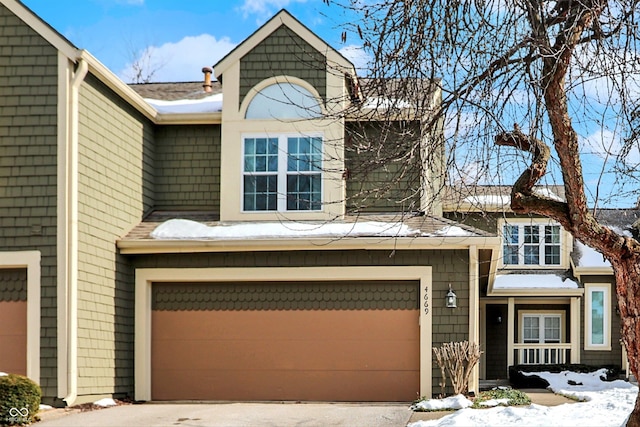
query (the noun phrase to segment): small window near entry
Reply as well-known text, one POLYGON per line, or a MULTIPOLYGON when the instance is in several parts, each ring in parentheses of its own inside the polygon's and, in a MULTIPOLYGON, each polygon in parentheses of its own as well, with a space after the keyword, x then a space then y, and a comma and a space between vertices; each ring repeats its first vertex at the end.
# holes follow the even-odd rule
POLYGON ((609 350, 611 346, 610 339, 610 285, 599 285, 585 284, 586 298, 585 304, 586 326, 585 330, 586 336, 586 344, 585 348, 591 350, 609 350))

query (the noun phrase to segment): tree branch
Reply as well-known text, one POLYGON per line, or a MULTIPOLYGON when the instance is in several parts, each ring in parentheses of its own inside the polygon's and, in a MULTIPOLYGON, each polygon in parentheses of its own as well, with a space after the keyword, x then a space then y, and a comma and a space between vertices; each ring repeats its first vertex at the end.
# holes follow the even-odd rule
POLYGON ((511 209, 517 213, 535 213, 551 217, 567 227, 569 223, 569 210, 567 204, 536 193, 533 188, 545 174, 550 154, 550 148, 539 139, 524 134, 515 124, 512 132, 503 132, 495 137, 495 144, 499 146, 506 146, 516 148, 522 151, 530 152, 533 156, 531 165, 523 172, 513 186, 511 196, 511 209))

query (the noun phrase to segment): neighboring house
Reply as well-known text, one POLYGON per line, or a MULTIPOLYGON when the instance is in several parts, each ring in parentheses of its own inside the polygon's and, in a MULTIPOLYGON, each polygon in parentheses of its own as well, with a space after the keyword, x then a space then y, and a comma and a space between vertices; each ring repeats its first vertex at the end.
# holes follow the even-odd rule
MULTIPOLYGON (((544 217, 514 215, 510 210, 510 187, 475 187, 473 195, 457 193, 454 189, 449 189, 443 209, 446 217, 499 235, 503 241, 497 255, 486 253, 480 255, 480 343, 484 352, 480 366, 480 377, 487 380, 506 379, 509 366, 520 364, 553 364, 578 363, 597 366, 612 365, 620 367, 629 375, 626 355, 620 340, 620 318, 618 313, 613 272, 610 264, 596 251, 576 240, 558 224, 544 217)), ((637 236, 635 224, 640 216, 640 209, 600 209, 596 215, 603 224, 630 236, 637 236)), ((540 193, 564 201, 564 188, 556 186, 537 189, 540 193)))
MULTIPOLYGON (((45 402, 60 405, 128 395, 140 400, 258 400, 407 401, 440 393, 440 370, 432 361, 432 347, 462 339, 482 344, 486 357, 474 373, 469 388, 477 391, 480 378, 504 377, 517 352, 539 358, 543 347, 565 360, 622 363, 614 316, 583 319, 584 305, 614 304, 610 270, 594 270, 570 260, 571 238, 548 222, 536 223, 538 236, 548 236, 543 265, 532 267, 533 253, 528 248, 522 254, 501 243, 502 222, 465 224, 438 199, 444 162, 441 134, 423 134, 422 118, 400 113, 388 128, 379 119, 392 100, 372 92, 373 85, 358 79, 352 64, 288 13, 281 11, 214 66, 215 81, 202 83, 126 85, 84 50, 80 51, 16 0, 0 1, 0 370, 25 374, 41 385, 45 402), (558 272, 573 272, 575 288, 507 290, 515 281, 500 276, 534 268, 554 280, 558 272), (383 142, 411 153, 401 164, 370 162, 371 151, 383 142), (583 326, 590 332, 590 345, 581 345, 583 326), (453 308, 444 301, 450 291, 458 298, 453 308), (535 336, 534 322, 551 325, 535 336), (597 326, 611 333, 603 340, 597 326), (526 338, 517 331, 526 323, 526 338)), ((532 234, 530 223, 513 221, 512 246, 527 248, 523 236, 532 234)), ((435 107, 441 98, 436 84, 429 84, 425 102, 435 107)))

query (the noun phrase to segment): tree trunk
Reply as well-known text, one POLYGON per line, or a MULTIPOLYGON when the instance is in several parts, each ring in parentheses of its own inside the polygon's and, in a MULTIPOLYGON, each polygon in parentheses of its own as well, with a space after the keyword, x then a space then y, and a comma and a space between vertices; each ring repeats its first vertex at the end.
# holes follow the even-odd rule
MULTIPOLYGON (((621 319, 621 336, 626 349, 631 372, 635 378, 639 379, 640 367, 640 315, 640 253, 627 253, 622 256, 618 254, 612 261, 615 274, 618 303, 621 319)), ((640 394, 637 395, 633 411, 629 417, 626 425, 630 427, 640 427, 640 394)))

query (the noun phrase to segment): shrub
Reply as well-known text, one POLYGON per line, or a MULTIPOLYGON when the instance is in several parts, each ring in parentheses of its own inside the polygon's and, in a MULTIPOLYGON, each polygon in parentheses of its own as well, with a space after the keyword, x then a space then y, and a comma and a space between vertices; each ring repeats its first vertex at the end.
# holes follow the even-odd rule
POLYGON ((508 399, 506 406, 528 405, 532 403, 528 395, 523 392, 509 388, 493 388, 495 389, 480 392, 474 401, 473 408, 482 408, 486 407, 480 404, 483 402, 495 399, 508 399))
POLYGON ((446 375, 448 374, 454 390, 454 394, 466 394, 469 380, 472 370, 479 360, 482 352, 477 344, 466 341, 458 342, 445 343, 439 348, 435 347, 432 349, 435 357, 436 362, 440 368, 442 377, 440 384, 443 396, 446 383, 446 375))
POLYGON ((37 420, 36 414, 38 413, 41 397, 41 389, 37 384, 25 376, 13 374, 0 376, 0 425, 22 425, 29 424, 37 420))

